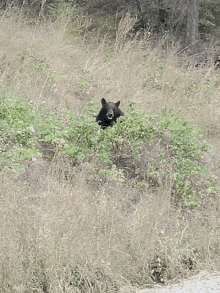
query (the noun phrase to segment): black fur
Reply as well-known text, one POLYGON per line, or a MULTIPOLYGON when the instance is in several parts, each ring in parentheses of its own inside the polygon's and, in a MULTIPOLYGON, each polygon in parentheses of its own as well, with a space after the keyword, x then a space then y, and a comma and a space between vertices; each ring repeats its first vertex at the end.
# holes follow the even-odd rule
POLYGON ((102 106, 101 110, 99 112, 96 118, 96 120, 101 127, 101 129, 104 129, 108 127, 109 126, 113 126, 114 123, 116 123, 117 118, 121 117, 119 116, 124 116, 124 113, 118 108, 120 104, 120 100, 116 103, 109 102, 109 104, 103 97, 101 101, 102 106))

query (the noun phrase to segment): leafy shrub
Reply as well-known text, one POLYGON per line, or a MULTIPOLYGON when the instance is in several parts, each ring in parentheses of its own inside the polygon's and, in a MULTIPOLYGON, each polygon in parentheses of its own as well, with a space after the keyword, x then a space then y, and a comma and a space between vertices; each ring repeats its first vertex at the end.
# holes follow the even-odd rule
MULTIPOLYGON (((164 152, 161 152, 159 158, 158 156, 157 161, 163 164, 171 161, 174 167, 173 174, 175 180, 176 188, 181 191, 184 198, 187 204, 193 206, 198 206, 199 204, 198 197, 195 195, 203 196, 207 194, 215 192, 214 181, 213 176, 207 171, 202 162, 202 154, 209 149, 209 145, 205 141, 200 141, 198 136, 201 136, 201 129, 195 130, 192 125, 191 125, 185 121, 180 120, 178 114, 166 108, 165 108, 160 119, 160 129, 161 133, 168 131, 171 135, 169 145, 165 144, 165 148, 169 147, 169 155, 166 159, 164 152)), ((165 174, 171 175, 167 170, 165 174)), ((151 171, 155 170, 155 164, 151 171)))
MULTIPOLYGON (((201 130, 197 131, 188 123, 180 119, 178 114, 166 108, 160 116, 148 116, 135 109, 135 102, 131 102, 126 110, 126 115, 118 119, 118 123, 102 131, 93 117, 97 114, 96 101, 92 101, 88 104, 85 115, 73 117, 71 111, 66 111, 59 115, 55 109, 46 115, 41 107, 35 111, 27 100, 2 94, 0 102, 0 128, 0 135, 1 141, 0 148, 1 154, 0 165, 1 169, 7 168, 14 172, 19 173, 24 169, 23 159, 34 159, 42 154, 37 147, 37 142, 41 141, 49 143, 56 149, 56 153, 68 155, 78 164, 94 162, 94 168, 98 166, 100 174, 108 176, 113 180, 119 179, 125 182, 124 171, 117 162, 116 158, 122 154, 128 152, 134 160, 142 155, 143 143, 157 137, 160 142, 160 151, 152 164, 146 164, 147 174, 159 180, 158 176, 172 178, 175 189, 180 191, 186 204, 193 206, 199 206, 198 198, 207 194, 215 192, 214 179, 205 168, 202 162, 202 153, 208 150, 208 144, 200 140, 201 130), (162 165, 165 170, 162 173, 158 171, 162 165), (164 135, 167 131, 169 139, 164 139, 164 135)), ((141 175, 142 181, 147 181, 146 176, 142 176, 143 169, 137 168, 136 174, 141 175)))
POLYGON ((24 168, 22 161, 25 159, 30 159, 35 158, 40 156, 40 152, 38 150, 35 145, 36 138, 34 135, 35 130, 34 129, 35 120, 36 120, 38 116, 37 114, 30 105, 28 101, 23 99, 19 99, 13 96, 9 96, 3 93, 0 97, 0 141, 1 139, 0 148, 1 155, 0 160, 0 168, 6 168, 16 173, 20 173, 24 168))

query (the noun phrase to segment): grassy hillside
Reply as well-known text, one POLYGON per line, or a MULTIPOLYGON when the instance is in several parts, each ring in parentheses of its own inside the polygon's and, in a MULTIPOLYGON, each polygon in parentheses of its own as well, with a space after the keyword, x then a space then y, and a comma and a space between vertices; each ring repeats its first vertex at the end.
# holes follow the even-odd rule
POLYGON ((220 101, 219 96, 220 74, 211 63, 197 68, 180 66, 178 51, 180 45, 170 36, 166 35, 155 41, 150 30, 141 35, 128 35, 135 20, 128 14, 119 21, 111 18, 98 27, 91 26, 96 17, 95 13, 90 18, 82 14, 78 7, 51 7, 50 18, 27 18, 21 9, 11 8, 2 12, 0 23, 0 180, 0 292, 133 292, 138 288, 154 282, 162 283, 177 277, 185 277, 203 270, 219 270, 219 184, 220 149, 218 143, 220 136, 220 101), (100 130, 94 118, 101 106, 100 102, 103 97, 108 101, 121 101, 121 107, 125 114, 121 121, 108 130, 100 130))

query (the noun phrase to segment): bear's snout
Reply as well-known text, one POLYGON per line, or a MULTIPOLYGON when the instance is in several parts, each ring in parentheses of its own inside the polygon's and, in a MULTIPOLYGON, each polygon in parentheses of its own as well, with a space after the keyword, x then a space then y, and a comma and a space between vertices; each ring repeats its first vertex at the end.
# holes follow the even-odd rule
POLYGON ((111 120, 112 118, 113 120, 114 114, 113 110, 112 112, 108 112, 107 114, 107 118, 111 120))

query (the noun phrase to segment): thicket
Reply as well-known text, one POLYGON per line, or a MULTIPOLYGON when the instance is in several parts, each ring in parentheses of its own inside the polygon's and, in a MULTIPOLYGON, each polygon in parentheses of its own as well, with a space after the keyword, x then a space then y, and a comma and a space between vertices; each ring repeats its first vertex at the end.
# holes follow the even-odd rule
POLYGON ((9 170, 16 173, 21 173, 24 169, 23 160, 35 160, 43 154, 39 150, 38 144, 42 142, 50 143, 54 151, 54 156, 61 155, 67 155, 77 164, 88 163, 99 168, 99 174, 108 176, 113 180, 119 180, 126 182, 125 175, 120 165, 120 157, 125 152, 130 154, 128 161, 143 156, 142 151, 145 143, 157 138, 159 139, 160 149, 154 161, 141 167, 137 163, 135 172, 131 172, 130 177, 140 177, 139 185, 147 182, 149 175, 158 184, 161 178, 170 177, 174 182, 174 188, 180 191, 185 203, 192 206, 199 206, 199 198, 216 192, 214 177, 205 168, 202 162, 202 154, 208 150, 208 144, 200 139, 201 130, 195 130, 192 125, 180 119, 177 113, 166 107, 161 115, 155 116, 148 116, 135 109, 135 103, 131 102, 127 107, 125 117, 120 117, 118 123, 106 130, 101 130, 93 117, 97 112, 96 101, 91 101, 88 105, 84 115, 74 117, 70 111, 66 110, 59 114, 56 109, 46 114, 41 106, 35 110, 27 100, 2 93, 0 100, 0 125, 1 149, 0 168, 9 170))
MULTIPOLYGON (((187 17, 186 13, 187 9, 187 1, 178 0, 178 1, 165 1, 158 0, 150 1, 127 1, 127 3, 121 0, 113 0, 109 1, 103 0, 94 1, 88 0, 87 1, 83 0, 66 0, 60 1, 56 0, 36 1, 32 0, 28 1, 18 0, 12 0, 8 1, 4 0, 0 0, 0 8, 6 8, 9 6, 19 6, 23 8, 29 16, 34 17, 41 15, 49 16, 64 6, 73 6, 77 4, 83 9, 84 13, 93 13, 96 9, 100 9, 114 15, 119 12, 127 13, 128 11, 134 14, 138 15, 135 27, 137 30, 147 26, 154 27, 156 32, 161 29, 166 29, 177 36, 182 37, 182 31, 186 29, 186 23, 187 17)), ((220 22, 219 13, 219 0, 202 0, 200 4, 199 15, 200 13, 199 26, 199 30, 203 39, 206 34, 215 34, 219 35, 219 26, 220 22)))

